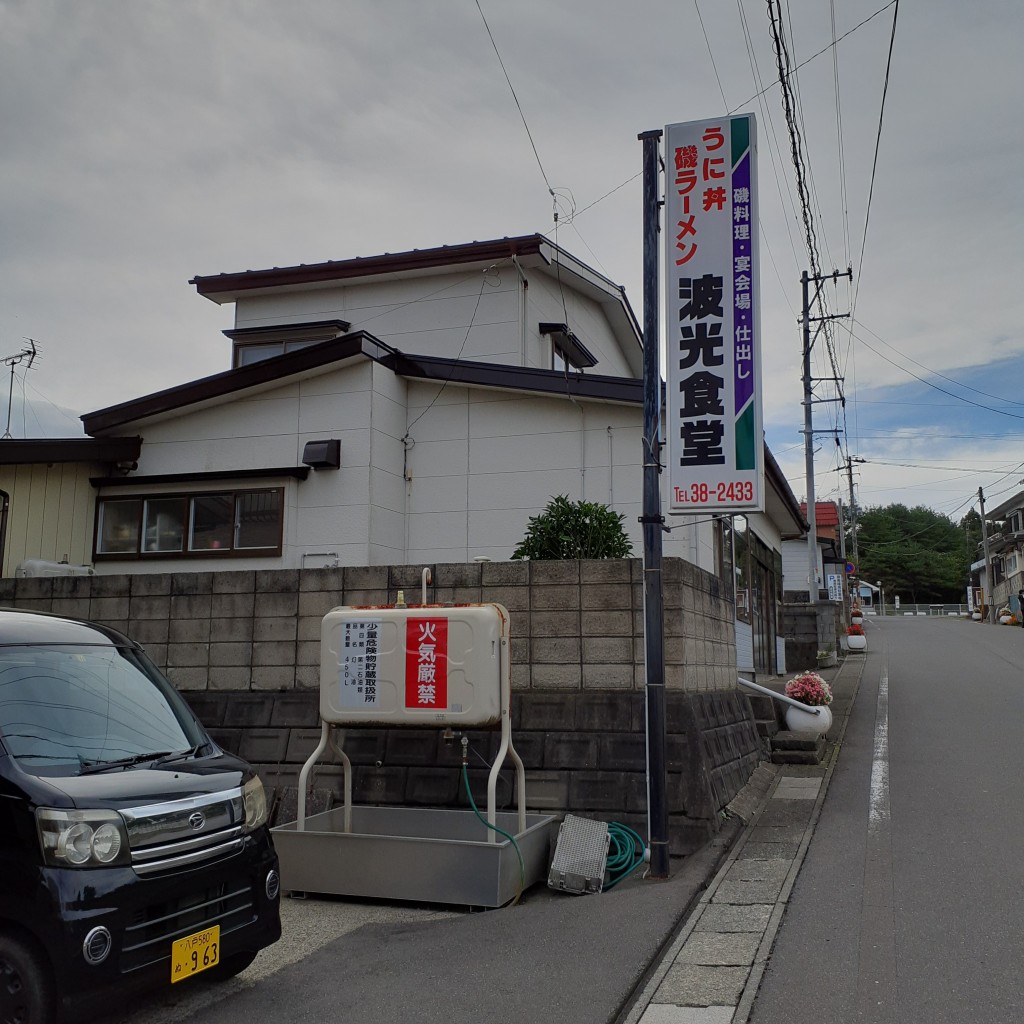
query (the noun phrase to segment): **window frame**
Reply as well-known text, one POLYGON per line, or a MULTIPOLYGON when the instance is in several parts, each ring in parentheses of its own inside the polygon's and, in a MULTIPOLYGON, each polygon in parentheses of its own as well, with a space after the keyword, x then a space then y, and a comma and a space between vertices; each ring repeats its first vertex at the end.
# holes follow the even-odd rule
POLYGON ((166 492, 112 494, 96 497, 93 545, 93 562, 126 561, 158 561, 172 559, 203 560, 208 559, 266 558, 281 557, 283 546, 285 503, 285 488, 280 486, 267 488, 212 488, 166 492), (238 501, 241 496, 274 494, 278 498, 278 520, 275 544, 263 547, 237 547, 238 529, 238 501), (192 549, 194 512, 193 499, 214 496, 230 495, 234 516, 232 525, 230 547, 192 549), (180 500, 184 510, 182 546, 179 550, 144 551, 145 540, 146 502, 180 500), (136 545, 134 551, 106 552, 100 550, 103 505, 108 502, 133 502, 138 502, 136 521, 136 545))

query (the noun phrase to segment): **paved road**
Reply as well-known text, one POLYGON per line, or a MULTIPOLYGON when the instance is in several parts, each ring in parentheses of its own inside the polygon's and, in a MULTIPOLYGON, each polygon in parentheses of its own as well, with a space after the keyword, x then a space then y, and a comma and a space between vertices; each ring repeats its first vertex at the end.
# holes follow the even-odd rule
POLYGON ((796 885, 750 1019, 755 1024, 830 1022, 1017 1024, 1024 1019, 1020 966, 1024 958, 1024 804, 1021 779, 1024 726, 1024 629, 988 625, 955 618, 868 619, 868 664, 818 826, 796 885))
POLYGON ((631 879, 600 897, 557 894, 538 884, 516 908, 478 913, 342 900, 312 900, 283 903, 284 938, 238 978, 219 986, 187 983, 148 999, 104 1024, 284 1024, 346 1022, 365 1024, 479 1024, 486 1021, 525 1024, 551 1019, 566 1024, 604 1024, 615 1020, 738 832, 734 821, 705 850, 681 863, 666 883, 631 879))

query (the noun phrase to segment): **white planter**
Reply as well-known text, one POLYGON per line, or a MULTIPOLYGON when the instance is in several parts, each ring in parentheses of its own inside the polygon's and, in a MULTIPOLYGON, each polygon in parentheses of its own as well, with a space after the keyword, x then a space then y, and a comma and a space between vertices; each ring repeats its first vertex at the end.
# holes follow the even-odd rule
POLYGON ((832 715, 829 706, 821 706, 816 709, 821 714, 815 714, 813 709, 809 708, 805 709, 787 705, 785 716, 787 728, 791 731, 825 735, 832 723, 832 715))
POLYGON ((851 624, 863 625, 863 615, 856 614, 851 616, 851 624))
POLYGON ((976 621, 980 621, 982 616, 980 612, 974 611, 971 616, 972 620, 976 621))
POLYGON ((998 619, 1000 624, 1012 624, 1013 620, 1012 616, 1002 616, 998 619))
POLYGON ((847 645, 849 650, 859 651, 860 650, 867 650, 867 640, 865 635, 847 635, 847 645))

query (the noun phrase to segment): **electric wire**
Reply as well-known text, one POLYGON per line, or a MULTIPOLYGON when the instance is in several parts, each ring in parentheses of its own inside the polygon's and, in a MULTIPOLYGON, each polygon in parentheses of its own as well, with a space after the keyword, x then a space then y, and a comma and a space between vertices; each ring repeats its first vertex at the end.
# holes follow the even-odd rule
POLYGON ((509 76, 485 15, 480 4, 480 0, 475 0, 476 6, 480 15, 497 58, 518 110, 540 172, 550 195, 554 198, 555 192, 551 185, 538 152, 537 148, 514 87, 509 76))
POLYGON ((479 291, 477 295, 476 302, 459 351, 449 371, 448 377, 443 381, 440 387, 427 406, 407 427, 405 435, 402 439, 404 444, 409 438, 411 431, 415 424, 427 414, 440 397, 450 382, 467 343, 473 327, 487 281, 487 274, 496 269, 496 264, 484 269, 479 291))
POLYGON ((642 176, 643 172, 642 170, 632 176, 610 190, 589 204, 574 211, 570 218, 566 218, 566 223, 570 224, 583 213, 586 212, 604 200, 642 176))
MULTIPOLYGON (((778 152, 778 163, 782 163, 782 153, 775 129, 770 109, 763 99, 758 99, 762 118, 768 129, 766 140, 774 178, 784 214, 784 220, 794 260, 794 266, 798 268, 801 263, 789 221, 790 213, 795 221, 799 220, 795 200, 790 189, 788 178, 781 174, 775 157, 778 152), (783 195, 783 179, 786 183, 786 196, 783 195), (785 208, 788 197, 789 209, 785 208)), ((761 86, 762 81, 745 12, 741 0, 737 0, 737 7, 751 73, 755 85, 761 86)))
POLYGON ((694 0, 694 5, 712 65, 715 76, 723 102, 725 109, 728 110, 728 104, 711 47, 710 41, 703 20, 700 10, 698 0, 694 0))
POLYGON ((1024 403, 989 393, 946 375, 929 367, 898 349, 868 327, 863 322, 850 318, 852 322, 870 334, 881 343, 901 357, 913 363, 927 372, 957 386, 991 399, 1011 405, 1015 405, 1024 407, 1024 403))
MULTIPOLYGON (((792 74, 805 67, 818 57, 829 51, 833 46, 842 41, 894 5, 898 0, 892 0, 846 32, 832 43, 818 51, 792 69, 792 74)), ((755 93, 729 111, 730 115, 738 111, 775 87, 779 83, 774 82, 759 93, 755 93)))
POLYGON ((909 369, 898 364, 858 335, 856 340, 880 357, 886 362, 917 380, 923 384, 962 403, 1007 417, 1024 420, 1024 414, 1016 413, 977 402, 948 390, 937 385, 909 369))
MULTIPOLYGON (((788 290, 784 282, 762 220, 758 212, 759 236, 767 251, 780 287, 780 293, 795 317, 796 313, 789 298, 788 290)), ((702 30, 709 55, 722 98, 724 107, 728 110, 728 104, 725 96, 711 44, 700 12, 698 0, 694 0, 694 4, 702 30)), ((772 159, 776 182, 783 211, 783 217, 794 258, 794 266, 800 267, 785 208, 785 203, 775 163, 774 153, 769 145, 769 154, 772 159)), ((750 50, 748 46, 748 59, 751 60, 752 71, 755 75, 755 82, 759 82, 759 76, 755 72, 750 50)))
POLYGON ((887 93, 889 83, 899 7, 899 0, 894 0, 894 11, 881 103, 872 167, 861 247, 857 265, 858 271, 851 308, 851 320, 854 319, 861 278, 863 274, 863 261, 867 238, 873 194, 875 182, 887 93))

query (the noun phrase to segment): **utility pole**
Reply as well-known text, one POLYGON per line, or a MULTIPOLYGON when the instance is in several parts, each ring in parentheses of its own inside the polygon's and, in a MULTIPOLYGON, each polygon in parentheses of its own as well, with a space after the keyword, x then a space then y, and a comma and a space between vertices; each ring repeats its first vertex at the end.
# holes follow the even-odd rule
POLYGON ((851 604, 850 598, 849 577, 845 570, 845 565, 847 561, 847 556, 843 515, 843 504, 840 496, 838 500, 840 555, 844 565, 843 569, 841 591, 843 598, 843 619, 844 625, 849 625, 849 615, 851 604))
POLYGON ((850 505, 852 550, 854 564, 859 567, 859 555, 857 529, 856 503, 854 494, 853 471, 853 464, 865 464, 865 459, 848 456, 846 460, 846 470, 848 478, 850 505))
POLYGON ((814 470, 814 434, 812 408, 816 400, 813 395, 813 387, 816 380, 811 374, 811 353, 820 325, 812 338, 811 324, 849 316, 849 314, 834 314, 818 317, 811 317, 810 308, 817 299, 826 280, 836 281, 840 277, 852 277, 852 269, 848 269, 844 274, 835 269, 831 275, 809 275, 805 270, 802 274, 802 311, 801 322, 803 330, 803 390, 805 457, 807 520, 809 528, 808 545, 808 583, 809 603, 813 605, 818 602, 817 568, 818 564, 818 551, 814 470), (815 287, 814 296, 810 295, 810 284, 813 280, 815 287))
POLYGON ((996 610, 993 598, 994 582, 993 578, 987 524, 985 512, 983 489, 979 487, 978 491, 980 510, 983 546, 986 577, 986 584, 983 596, 983 604, 987 609, 994 624, 996 610))

